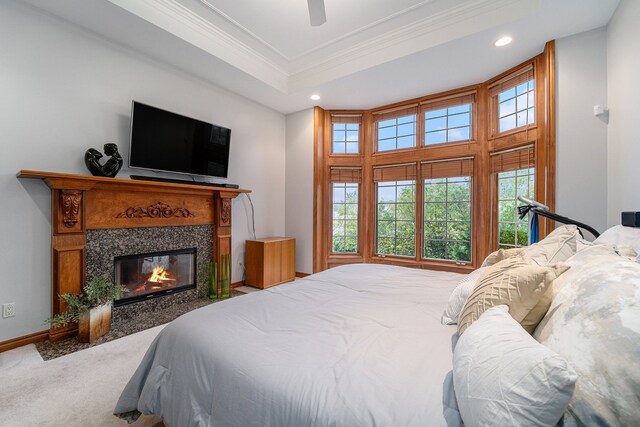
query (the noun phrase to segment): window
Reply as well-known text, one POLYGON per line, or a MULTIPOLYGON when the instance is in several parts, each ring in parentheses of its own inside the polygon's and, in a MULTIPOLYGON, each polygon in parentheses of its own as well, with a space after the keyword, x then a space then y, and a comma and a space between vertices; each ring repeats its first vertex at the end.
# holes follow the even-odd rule
POLYGON ((497 118, 498 132, 503 132, 536 123, 535 122, 535 82, 532 70, 528 70, 509 80, 492 88, 492 92, 497 96, 497 118))
POLYGON ((416 171, 416 165, 405 165, 403 166, 383 167, 374 169, 374 181, 376 181, 376 202, 377 206, 376 237, 376 254, 393 255, 415 257, 415 237, 416 195, 416 183, 415 179, 416 171))
POLYGON ((431 259, 451 260, 465 262, 471 262, 471 241, 472 187, 473 159, 458 159, 456 160, 423 163, 422 170, 424 182, 423 214, 424 222, 423 238, 424 244, 424 258, 431 259))
POLYGON ((430 145, 450 142, 463 141, 471 140, 471 113, 472 107, 470 102, 464 104, 425 112, 425 145, 430 145))
POLYGON ((386 151, 407 148, 411 148, 416 146, 417 108, 410 108, 398 111, 376 115, 377 129, 377 151, 386 151))
POLYGON ((523 196, 528 198, 535 199, 535 175, 533 146, 528 148, 502 153, 492 157, 492 167, 497 173, 497 180, 498 248, 510 248, 527 246, 529 234, 527 216, 521 220, 518 217, 517 206, 522 203, 517 201, 517 196, 523 196))
POLYGON ((359 199, 359 184, 361 180, 361 170, 358 168, 341 168, 337 167, 331 169, 332 193, 332 236, 331 251, 335 253, 354 253, 358 252, 359 199))
POLYGON ((333 183, 333 222, 332 245, 332 251, 338 253, 353 253, 357 252, 358 231, 358 184, 352 183, 333 183))
POLYGON ((335 154, 358 154, 359 150, 359 123, 333 123, 333 137, 332 152, 335 154))
MULTIPOLYGON (((528 219, 517 219, 517 197, 523 195, 553 207, 555 194, 555 150, 552 144, 556 114, 554 98, 542 95, 556 92, 553 62, 554 49, 551 42, 541 54, 487 81, 370 109, 325 110, 317 106, 314 110, 314 150, 313 187, 306 190, 313 193, 314 234, 313 249, 314 272, 352 263, 375 263, 460 272, 467 272, 477 267, 487 255, 499 248, 513 248, 528 244, 528 219)), ((547 235, 552 222, 544 220, 539 223, 540 237, 547 235)))

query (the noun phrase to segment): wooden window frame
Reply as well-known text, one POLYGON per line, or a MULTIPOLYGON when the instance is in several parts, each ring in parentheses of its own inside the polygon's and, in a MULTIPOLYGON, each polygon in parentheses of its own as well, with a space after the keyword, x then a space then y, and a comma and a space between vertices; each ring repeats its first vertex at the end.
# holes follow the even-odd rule
MULTIPOLYGON (((474 157, 451 159, 437 161, 428 161, 422 162, 422 174, 420 178, 423 187, 422 216, 422 234, 420 237, 422 240, 422 248, 421 259, 427 261, 444 261, 453 262, 457 265, 463 266, 472 263, 474 258, 474 186, 474 157), (439 259, 429 258, 425 256, 424 252, 426 244, 425 242, 424 225, 426 221, 425 206, 429 203, 437 203, 424 200, 424 194, 426 189, 425 184, 425 180, 430 179, 437 179, 469 176, 470 189, 469 200, 470 219, 469 223, 470 227, 470 261, 447 259, 439 259), (433 166, 439 164, 451 163, 452 162, 459 162, 461 166, 460 173, 451 174, 447 173, 435 174, 438 175, 447 175, 438 177, 430 176, 425 169, 428 166, 433 166)), ((444 219, 445 226, 449 223, 449 219, 444 219)), ((449 242, 451 239, 445 239, 444 242, 449 242)), ((450 203, 447 199, 445 205, 450 203)), ((450 185, 447 181, 446 186, 450 185)))
MULTIPOLYGON (((409 180, 387 180, 375 181, 375 195, 376 199, 375 206, 375 212, 376 216, 375 223, 375 229, 373 255, 380 258, 393 257, 405 259, 417 258, 417 240, 415 230, 417 227, 415 216, 415 211, 417 208, 416 202, 417 180, 417 176, 409 180), (414 217, 413 222, 414 228, 413 245, 414 255, 385 254, 378 252, 378 241, 380 237, 378 234, 378 227, 380 220, 377 215, 378 213, 380 201, 378 199, 379 189, 380 183, 394 183, 393 187, 397 192, 398 182, 413 182, 414 192, 414 199, 412 203, 414 206, 414 217)), ((398 220, 397 213, 392 221, 395 224, 396 234, 394 235, 395 245, 397 248, 397 230, 398 222, 412 222, 405 220, 398 220)), ((398 204, 407 204, 407 202, 398 202, 396 193, 396 201, 392 203, 396 206, 396 210, 398 204)))
POLYGON ((374 155, 383 155, 389 153, 404 152, 414 150, 420 146, 420 135, 422 131, 422 128, 420 124, 420 115, 419 104, 415 103, 414 104, 391 108, 373 112, 374 123, 372 143, 372 151, 374 155), (415 147, 399 148, 391 150, 378 151, 378 123, 389 119, 405 117, 410 115, 416 115, 415 130, 415 147))
MULTIPOLYGON (((314 273, 334 266, 352 263, 381 263, 464 273, 478 267, 489 253, 497 249, 497 242, 494 238, 497 231, 496 181, 490 172, 490 153, 531 145, 535 146, 535 199, 555 210, 555 48, 553 40, 547 44, 543 53, 483 83, 369 110, 338 110, 326 111, 316 106, 314 119, 314 273), (423 259, 423 206, 424 188, 421 168, 424 161, 455 159, 463 157, 473 157, 472 192, 472 262, 459 266, 455 261, 423 259), (373 167, 414 162, 417 168, 416 191, 416 258, 375 255, 376 223, 376 198, 373 167), (358 254, 335 254, 330 252, 330 227, 327 220, 332 218, 331 196, 326 192, 330 185, 329 174, 331 167, 361 167, 362 179, 359 189, 358 254), (535 80, 535 123, 499 134, 493 133, 494 107, 490 89, 529 68, 533 68, 535 80), (424 146, 424 105, 456 105, 458 99, 472 95, 472 140, 424 146), (412 148, 377 152, 377 121, 383 113, 405 110, 417 107, 416 147, 412 148), (338 114, 361 114, 359 138, 359 155, 331 154, 331 116, 338 114)), ((540 224, 541 237, 545 236, 553 223, 544 218, 540 224)))
POLYGON ((444 99, 422 102, 420 108, 419 120, 422 121, 422 132, 420 136, 420 146, 427 148, 436 148, 445 145, 476 143, 477 115, 476 95, 474 91, 470 93, 458 95, 444 99), (434 144, 426 145, 426 113, 432 111, 459 106, 458 105, 471 104, 470 138, 468 140, 450 141, 434 144))
POLYGON ((538 122, 538 83, 536 77, 536 67, 534 62, 529 62, 524 66, 493 83, 489 86, 490 102, 490 138, 497 138, 517 134, 523 131, 537 128, 538 122), (535 119, 533 123, 511 129, 501 132, 499 130, 499 103, 498 98, 500 93, 515 87, 524 82, 529 82, 532 78, 535 82, 534 89, 534 105, 535 119))
MULTIPOLYGON (((332 193, 334 184, 339 184, 343 185, 356 184, 358 194, 357 207, 357 227, 356 252, 337 252, 333 251, 333 226, 331 232, 331 241, 329 242, 330 252, 331 255, 349 255, 356 256, 361 255, 360 242, 361 238, 360 233, 361 203, 361 182, 356 182, 331 181, 332 193)), ((336 219, 333 216, 333 209, 335 205, 335 201, 333 199, 333 193, 331 202, 332 206, 332 221, 336 219)), ((349 204, 345 202, 340 204, 349 204)))
POLYGON ((363 153, 362 140, 362 114, 357 112, 341 112, 339 113, 330 114, 331 120, 329 131, 331 142, 328 155, 335 157, 337 156, 349 158, 356 156, 361 156, 363 153), (342 124, 358 124, 358 151, 355 153, 333 153, 333 126, 335 123, 342 124))

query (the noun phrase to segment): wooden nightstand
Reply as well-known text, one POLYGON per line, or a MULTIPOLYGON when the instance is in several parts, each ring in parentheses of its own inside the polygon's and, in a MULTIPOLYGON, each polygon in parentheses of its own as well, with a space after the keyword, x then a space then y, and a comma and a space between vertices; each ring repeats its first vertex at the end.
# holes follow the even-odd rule
POLYGON ((272 237, 246 241, 246 273, 245 284, 251 286, 263 289, 283 283, 295 280, 295 239, 284 237, 272 237))

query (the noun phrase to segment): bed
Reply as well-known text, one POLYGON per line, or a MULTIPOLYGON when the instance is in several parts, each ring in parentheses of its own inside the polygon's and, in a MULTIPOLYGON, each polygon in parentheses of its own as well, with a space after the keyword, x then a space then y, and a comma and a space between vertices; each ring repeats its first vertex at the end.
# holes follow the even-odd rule
POLYGON ((131 420, 141 413, 160 415, 169 426, 441 426, 464 426, 523 425, 539 426, 640 425, 640 273, 640 228, 614 226, 591 242, 582 239, 576 225, 562 225, 539 242, 524 248, 501 249, 487 256, 481 267, 468 275, 368 264, 338 267, 292 283, 202 308, 176 319, 159 334, 117 402, 116 415, 131 420))
POLYGON ((423 426, 459 425, 460 421, 456 411, 451 411, 447 403, 451 395, 452 343, 457 326, 441 324, 442 310, 456 284, 463 276, 459 274, 381 265, 360 264, 338 267, 293 282, 198 309, 171 322, 156 338, 117 403, 115 414, 124 417, 134 417, 139 413, 160 415, 169 426, 367 426, 372 425, 423 426))

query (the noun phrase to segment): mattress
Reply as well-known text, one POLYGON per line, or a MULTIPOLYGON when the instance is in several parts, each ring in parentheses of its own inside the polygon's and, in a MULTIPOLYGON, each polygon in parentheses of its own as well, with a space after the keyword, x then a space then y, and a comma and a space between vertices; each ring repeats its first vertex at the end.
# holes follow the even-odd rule
POLYGON ((462 276, 458 274, 380 265, 358 264, 334 268, 293 282, 207 306, 184 315, 170 323, 154 341, 119 399, 114 413, 121 416, 137 412, 160 415, 169 426, 424 426, 455 425, 459 423, 443 402, 452 393, 447 377, 452 367, 452 341, 457 326, 442 325, 440 319, 449 295, 462 276))

